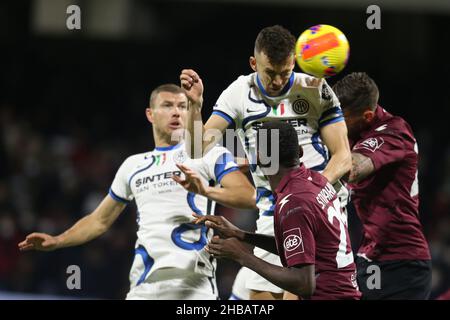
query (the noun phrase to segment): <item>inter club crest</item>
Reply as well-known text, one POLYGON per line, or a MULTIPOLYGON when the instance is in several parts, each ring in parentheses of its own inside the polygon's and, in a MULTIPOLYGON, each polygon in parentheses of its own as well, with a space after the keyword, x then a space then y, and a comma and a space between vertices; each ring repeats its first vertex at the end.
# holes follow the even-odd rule
POLYGON ((384 139, 381 137, 375 138, 371 137, 373 138, 369 138, 358 144, 354 147, 354 150, 361 149, 366 149, 372 152, 373 153, 374 152, 378 149, 384 144, 384 139))
POLYGON ((298 114, 301 115, 302 115, 306 114, 309 110, 309 103, 306 99, 302 99, 302 98, 294 101, 293 106, 293 111, 298 114))
POLYGON ((178 150, 174 155, 174 162, 177 163, 184 163, 187 159, 187 155, 184 150, 178 150))

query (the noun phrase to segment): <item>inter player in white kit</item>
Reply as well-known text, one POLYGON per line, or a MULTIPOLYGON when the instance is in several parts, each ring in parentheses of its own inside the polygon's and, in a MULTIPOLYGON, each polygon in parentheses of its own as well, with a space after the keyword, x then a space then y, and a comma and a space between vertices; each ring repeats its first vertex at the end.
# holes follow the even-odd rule
MULTIPOLYGON (((257 232, 273 235, 274 197, 267 178, 256 165, 256 130, 264 121, 280 120, 289 122, 297 131, 299 142, 305 152, 301 160, 307 168, 321 172, 340 192, 341 203, 346 204, 346 189, 340 186, 339 179, 351 168, 351 157, 347 135, 347 130, 338 100, 326 81, 301 73, 293 72, 295 64, 294 53, 295 39, 289 31, 280 26, 266 27, 259 34, 255 43, 254 56, 250 57, 250 66, 256 72, 238 78, 220 95, 209 119, 203 127, 204 133, 213 128, 223 132, 230 124, 234 124, 246 153, 257 192, 257 206, 261 215, 257 222, 257 232)), ((257 274, 245 268, 238 273, 234 286, 232 299, 251 299, 282 298, 283 290, 272 284, 257 274)), ((199 76, 193 69, 182 70, 180 77, 181 83, 193 105, 191 117, 192 121, 202 121, 201 112, 203 85, 199 76)), ((280 265, 279 257, 256 247, 254 254, 271 263, 280 265)), ((208 150, 211 141, 204 141, 201 147, 203 151, 208 150)))
POLYGON ((202 215, 214 212, 214 200, 229 206, 239 207, 248 205, 248 197, 254 197, 254 189, 246 177, 241 173, 233 160, 233 156, 224 147, 213 147, 203 158, 192 159, 187 156, 182 136, 187 113, 188 101, 184 91, 178 86, 170 84, 160 86, 153 91, 150 100, 150 107, 146 109, 147 118, 152 123, 156 148, 152 151, 130 156, 122 164, 115 177, 108 194, 96 210, 79 221, 71 228, 62 234, 54 237, 43 233, 33 233, 18 245, 21 250, 33 249, 47 251, 82 244, 99 236, 107 230, 130 201, 136 201, 138 212, 138 226, 135 256, 130 273, 130 290, 126 299, 217 299, 218 295, 215 279, 216 262, 203 248, 212 235, 212 230, 192 224, 192 212, 202 215), (184 165, 194 169, 205 186, 203 194, 210 198, 185 191, 172 177, 178 177, 177 182, 183 182, 182 172, 186 171, 184 165), (219 183, 223 188, 215 188, 219 183))

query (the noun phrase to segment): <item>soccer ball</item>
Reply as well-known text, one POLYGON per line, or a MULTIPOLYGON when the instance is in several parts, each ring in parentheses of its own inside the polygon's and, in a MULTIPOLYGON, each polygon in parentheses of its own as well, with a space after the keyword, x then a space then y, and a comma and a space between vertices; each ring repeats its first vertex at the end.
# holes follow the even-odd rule
POLYGON ((297 64, 304 72, 319 78, 329 77, 335 75, 344 69, 347 63, 349 56, 349 44, 345 35, 338 29, 329 25, 317 25, 308 29, 301 34, 296 43, 295 51, 297 64))

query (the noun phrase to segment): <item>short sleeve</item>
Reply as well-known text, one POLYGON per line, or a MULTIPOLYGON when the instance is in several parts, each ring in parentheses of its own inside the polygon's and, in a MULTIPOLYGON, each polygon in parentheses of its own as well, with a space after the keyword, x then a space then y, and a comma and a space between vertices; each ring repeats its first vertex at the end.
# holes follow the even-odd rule
POLYGON ((287 266, 291 267, 302 264, 315 264, 315 256, 316 244, 314 235, 316 230, 314 216, 311 210, 300 205, 291 205, 288 213, 282 218, 280 231, 282 232, 281 238, 284 250, 284 256, 287 266))
POLYGON ((235 163, 233 155, 225 148, 220 146, 216 146, 209 151, 203 158, 203 163, 206 167, 209 177, 209 179, 213 180, 217 183, 220 183, 223 177, 230 173, 239 170, 239 166, 235 163))
POLYGON ((130 170, 131 158, 127 158, 122 164, 116 174, 109 191, 109 195, 115 200, 119 202, 126 203, 126 204, 133 200, 134 196, 133 195, 128 181, 128 177, 130 170))
POLYGON ((242 112, 240 109, 241 104, 240 102, 242 90, 244 90, 244 80, 240 77, 230 85, 227 89, 222 92, 213 108, 212 114, 218 115, 223 118, 231 125, 235 125, 237 120, 240 121, 242 117, 242 112))
POLYGON ((386 132, 380 131, 373 134, 362 141, 358 142, 353 148, 352 152, 358 153, 368 157, 372 160, 375 170, 377 170, 387 164, 401 161, 406 155, 405 146, 405 142, 400 134, 396 134, 392 132, 386 132))
POLYGON ((344 121, 343 113, 341 108, 340 103, 337 97, 331 88, 324 79, 319 87, 320 93, 320 105, 321 115, 319 119, 319 129, 327 125, 338 122, 344 121))

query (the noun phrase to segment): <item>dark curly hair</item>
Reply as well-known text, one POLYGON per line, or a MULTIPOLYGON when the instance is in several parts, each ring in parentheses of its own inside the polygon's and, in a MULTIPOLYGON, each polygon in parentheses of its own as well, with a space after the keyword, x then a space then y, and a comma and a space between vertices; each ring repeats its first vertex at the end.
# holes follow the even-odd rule
POLYGON ((379 95, 379 91, 377 86, 373 79, 371 79, 365 72, 354 72, 344 77, 333 86, 333 90, 337 96, 341 104, 342 109, 348 109, 352 111, 360 111, 369 108, 373 111, 377 106, 379 95))
POLYGON ((272 142, 276 143, 279 151, 279 159, 277 159, 282 167, 289 168, 300 164, 300 158, 303 154, 302 148, 299 144, 297 132, 291 124, 283 121, 270 121, 262 123, 263 124, 258 131, 258 137, 257 141, 258 151, 264 143, 268 154, 273 155, 273 147, 272 142), (275 142, 271 140, 272 131, 278 131, 278 140, 275 142), (261 134, 262 130, 266 130, 267 135, 265 136, 261 134))
POLYGON ((283 63, 290 55, 294 53, 295 46, 296 40, 294 36, 288 30, 283 27, 279 25, 274 25, 276 26, 267 27, 261 30, 258 35, 255 42, 255 53, 259 53, 264 52, 267 56, 271 64, 278 65, 283 63))

